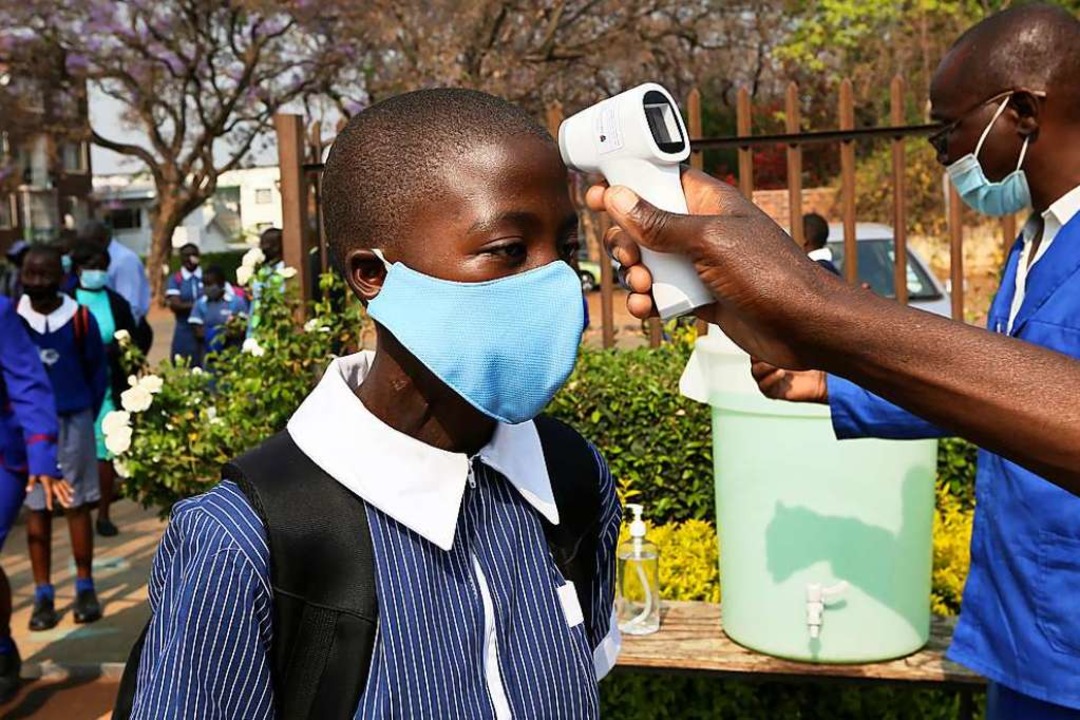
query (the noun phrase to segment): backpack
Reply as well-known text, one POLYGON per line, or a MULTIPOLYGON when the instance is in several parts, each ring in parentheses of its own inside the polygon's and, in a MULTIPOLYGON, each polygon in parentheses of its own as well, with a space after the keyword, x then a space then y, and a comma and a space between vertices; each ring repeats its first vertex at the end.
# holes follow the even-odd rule
MULTIPOLYGON (((269 661, 278 717, 288 719, 350 720, 354 715, 367 681, 376 636, 378 612, 374 556, 364 501, 342 486, 302 453, 285 431, 224 467, 224 477, 238 485, 265 526, 270 553, 270 575, 273 592, 273 637, 269 661)), ((574 583, 586 623, 590 623, 602 508, 597 462, 592 447, 568 425, 544 416, 535 419, 561 522, 556 526, 540 518, 554 560, 566 579, 574 583)), ((113 720, 130 718, 148 623, 133 647, 122 677, 113 720)))
POLYGON ((72 319, 74 336, 76 347, 81 357, 85 357, 85 343, 90 324, 89 315, 89 308, 80 304, 72 319))

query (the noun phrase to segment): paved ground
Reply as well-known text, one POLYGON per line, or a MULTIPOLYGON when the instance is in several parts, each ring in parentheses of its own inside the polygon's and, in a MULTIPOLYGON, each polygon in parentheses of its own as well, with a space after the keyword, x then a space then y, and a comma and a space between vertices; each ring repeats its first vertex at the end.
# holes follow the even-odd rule
POLYGON ((75 720, 98 717, 110 710, 122 664, 149 615, 146 601, 146 584, 153 556, 165 524, 152 513, 125 499, 113 505, 112 517, 122 532, 114 538, 95 538, 95 581, 104 609, 104 619, 88 625, 74 625, 69 609, 74 597, 74 572, 66 524, 60 517, 54 521, 53 546, 53 583, 56 589, 58 610, 62 613, 61 623, 51 631, 32 633, 27 627, 32 607, 34 585, 26 549, 25 527, 20 521, 9 537, 0 560, 9 577, 13 589, 14 611, 11 629, 24 659, 23 676, 42 679, 25 687, 19 698, 0 708, 0 717, 7 719, 30 717, 75 720), (78 708, 77 713, 65 712, 64 708, 78 708))

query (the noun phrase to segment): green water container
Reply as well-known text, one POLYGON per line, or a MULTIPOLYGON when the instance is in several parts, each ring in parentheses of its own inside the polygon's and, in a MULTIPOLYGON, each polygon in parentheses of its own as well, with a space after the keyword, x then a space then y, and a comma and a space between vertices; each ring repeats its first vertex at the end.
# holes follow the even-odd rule
POLYGON ((714 327, 699 341, 681 382, 682 394, 712 406, 717 517, 721 548, 722 615, 725 632, 736 642, 754 650, 787 659, 825 663, 862 663, 902 657, 920 649, 929 638, 936 441, 835 440, 828 406, 787 403, 763 398, 749 373, 749 357, 714 327))

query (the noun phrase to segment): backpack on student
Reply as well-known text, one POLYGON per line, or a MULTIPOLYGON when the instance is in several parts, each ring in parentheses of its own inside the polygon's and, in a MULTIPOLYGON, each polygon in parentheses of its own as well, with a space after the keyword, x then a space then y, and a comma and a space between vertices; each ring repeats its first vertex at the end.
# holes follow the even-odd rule
MULTIPOLYGON (((224 477, 238 485, 265 526, 270 552, 270 576, 273 593, 273 635, 270 664, 278 718, 288 719, 351 720, 366 684, 376 636, 378 611, 374 556, 364 501, 342 486, 300 451, 287 432, 281 432, 224 468, 224 477)), ((540 518, 553 559, 565 578, 573 583, 587 624, 591 621, 591 602, 602 511, 599 471, 594 451, 573 429, 557 420, 541 416, 536 423, 560 519, 557 527, 540 518)), ((140 660, 149 622, 130 652, 112 719, 125 720, 131 716, 140 660)))

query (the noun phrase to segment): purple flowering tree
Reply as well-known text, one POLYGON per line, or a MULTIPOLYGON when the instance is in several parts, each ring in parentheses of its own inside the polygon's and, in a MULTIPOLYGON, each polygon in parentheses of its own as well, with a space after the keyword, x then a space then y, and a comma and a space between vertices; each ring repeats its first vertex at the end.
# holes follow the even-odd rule
MULTIPOLYGON (((187 215, 213 196, 220 174, 242 166, 272 125, 273 115, 287 106, 304 105, 310 98, 332 96, 343 103, 341 78, 349 72, 348 59, 356 54, 343 51, 331 34, 332 25, 311 0, 77 0, 65 4, 35 0, 0 0, 0 5, 12 20, 2 34, 11 47, 29 39, 47 43, 63 56, 63 70, 69 78, 84 82, 124 105, 123 122, 146 138, 139 142, 119 141, 117 128, 94 125, 89 136, 99 146, 142 162, 155 182, 158 202, 152 217, 152 245, 148 267, 160 267, 168 260, 173 233, 187 215)), ((150 272, 155 298, 163 293, 161 273, 150 272)))

